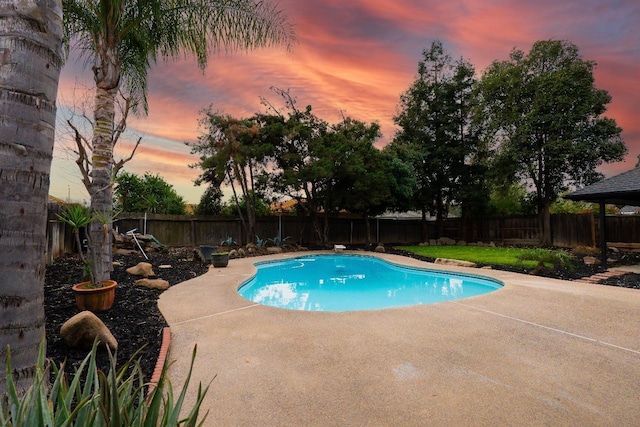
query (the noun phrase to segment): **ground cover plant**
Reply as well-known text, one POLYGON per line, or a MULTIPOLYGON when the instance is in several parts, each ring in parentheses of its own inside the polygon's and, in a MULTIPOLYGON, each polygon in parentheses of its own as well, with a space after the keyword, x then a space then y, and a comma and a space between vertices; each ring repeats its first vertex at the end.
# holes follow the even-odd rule
MULTIPOLYGON (((388 252, 432 262, 439 258, 447 258, 475 262, 478 266, 527 274, 535 274, 545 277, 567 280, 574 280, 591 276, 603 270, 598 264, 585 263, 585 258, 592 255, 559 249, 504 247, 459 246, 399 246, 391 248, 388 252), (540 266, 543 261, 544 267, 540 266)), ((608 256, 608 268, 625 265, 640 265, 640 252, 626 252, 610 250, 608 256)), ((640 275, 629 273, 601 284, 634 288, 640 288, 638 282, 640 275)))
MULTIPOLYGON (((530 257, 533 250, 529 248, 507 247, 463 246, 453 245, 451 246, 398 246, 397 249, 403 250, 427 257, 436 258, 444 258, 468 261, 485 265, 499 265, 530 268, 535 268, 538 264, 538 260, 530 257)), ((539 249, 538 254, 548 254, 550 260, 552 257, 553 250, 539 249)), ((552 266, 552 263, 547 262, 548 266, 552 266)))

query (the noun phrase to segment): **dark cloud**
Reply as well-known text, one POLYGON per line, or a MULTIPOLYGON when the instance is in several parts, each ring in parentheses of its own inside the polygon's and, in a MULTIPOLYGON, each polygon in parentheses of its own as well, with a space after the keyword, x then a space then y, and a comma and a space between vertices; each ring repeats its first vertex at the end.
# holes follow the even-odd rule
MULTIPOLYGON (((479 73, 495 59, 506 59, 513 47, 527 51, 535 41, 543 39, 566 39, 577 45, 585 59, 596 61, 596 85, 611 92, 613 100, 607 113, 624 129, 623 135, 630 151, 626 162, 600 168, 606 173, 617 172, 633 166, 640 151, 640 97, 637 81, 640 65, 640 6, 637 0, 574 0, 570 1, 542 0, 535 1, 457 0, 447 2, 431 0, 331 0, 316 1, 281 0, 279 4, 295 24, 299 43, 291 54, 275 49, 212 58, 203 76, 193 61, 187 59, 154 67, 149 79, 149 118, 131 123, 149 142, 140 158, 188 190, 189 175, 195 179, 197 172, 183 166, 190 156, 182 141, 193 141, 197 138, 199 112, 210 105, 216 110, 239 116, 248 116, 263 109, 258 98, 263 95, 278 102, 270 87, 289 88, 302 105, 311 104, 316 112, 331 123, 339 120, 341 111, 364 122, 379 121, 384 135, 383 144, 392 138, 394 131, 392 117, 396 112, 399 96, 414 80, 421 51, 438 38, 454 57, 462 57, 471 62, 479 73), (179 144, 181 150, 179 155, 173 151, 179 144)), ((63 73, 59 92, 68 100, 78 73, 87 81, 87 71, 81 72, 82 63, 69 61, 63 73)), ((196 202, 202 189, 195 189, 191 195, 185 194, 190 201, 196 202)), ((57 192, 66 195, 68 179, 64 178, 57 192)), ((57 187, 55 174, 52 180, 52 188, 57 187)))

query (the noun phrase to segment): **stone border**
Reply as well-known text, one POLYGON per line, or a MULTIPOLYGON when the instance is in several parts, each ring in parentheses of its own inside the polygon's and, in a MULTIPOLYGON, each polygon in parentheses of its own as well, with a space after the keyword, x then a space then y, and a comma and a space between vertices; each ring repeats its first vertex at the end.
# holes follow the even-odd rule
POLYGON ((156 364, 150 381, 148 390, 147 395, 150 395, 152 391, 156 388, 161 376, 164 365, 166 361, 166 357, 169 349, 171 338, 171 331, 170 327, 164 327, 162 331, 162 341, 161 346, 156 364))

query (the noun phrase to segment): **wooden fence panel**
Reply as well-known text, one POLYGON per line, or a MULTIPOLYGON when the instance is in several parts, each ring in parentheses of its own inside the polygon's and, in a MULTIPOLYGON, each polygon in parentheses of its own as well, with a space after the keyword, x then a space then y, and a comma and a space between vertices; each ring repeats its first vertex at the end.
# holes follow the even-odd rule
POLYGON ((640 243, 640 215, 612 215, 606 217, 607 239, 610 242, 640 243))
MULTIPOLYGON (((234 217, 210 216, 197 217, 149 214, 146 218, 146 232, 165 245, 176 246, 218 245, 228 237, 241 244, 256 240, 254 236, 245 236, 240 220, 234 217)), ((452 218, 443 220, 444 232, 443 236, 468 242, 493 242, 498 245, 525 244, 534 245, 540 242, 536 216, 469 219, 452 218)), ((591 214, 575 215, 571 213, 551 216, 553 245, 558 247, 597 246, 599 241, 599 220, 591 214)), ((274 239, 281 229, 283 239, 289 236, 289 241, 306 247, 318 241, 310 218, 293 216, 269 216, 257 218, 256 233, 262 239, 274 239)), ((379 242, 387 244, 418 244, 422 239, 422 223, 420 219, 369 219, 371 243, 379 242)), ((329 244, 341 244, 362 245, 367 243, 367 228, 363 218, 329 218, 329 244)), ((74 251, 71 229, 58 221, 55 215, 61 209, 51 205, 47 229, 48 247, 47 258, 48 262, 60 256, 74 251)), ((608 242, 627 243, 631 246, 640 244, 640 215, 615 215, 606 217, 608 242)), ((145 214, 122 214, 113 225, 122 233, 135 229, 142 233, 145 227, 145 214)), ((438 238, 435 222, 430 220, 427 224, 428 238, 438 238)))
POLYGON ((558 247, 571 248, 577 246, 595 246, 599 243, 596 239, 596 222, 592 214, 553 214, 551 218, 552 245, 558 247))
POLYGON ((46 232, 47 240, 46 264, 50 264, 57 258, 69 253, 76 251, 74 238, 71 228, 58 220, 57 215, 62 213, 63 206, 54 203, 48 203, 47 226, 46 232))

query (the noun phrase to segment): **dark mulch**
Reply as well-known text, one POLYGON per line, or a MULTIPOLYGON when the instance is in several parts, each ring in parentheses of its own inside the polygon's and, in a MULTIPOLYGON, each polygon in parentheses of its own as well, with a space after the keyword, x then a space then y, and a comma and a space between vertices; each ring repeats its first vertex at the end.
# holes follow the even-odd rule
MULTIPOLYGON (((111 331, 119 343, 118 358, 119 365, 125 362, 140 348, 144 347, 139 355, 141 367, 146 380, 150 380, 158 357, 161 341, 162 328, 167 325, 157 306, 157 300, 161 292, 132 285, 137 278, 127 274, 125 269, 145 260, 139 253, 135 255, 114 255, 114 260, 123 265, 114 267, 112 278, 117 281, 116 300, 112 308, 106 312, 96 313, 111 331)), ((45 283, 45 301, 47 356, 58 364, 67 360, 65 371, 72 373, 88 353, 68 347, 59 337, 60 326, 78 312, 71 287, 72 283, 82 276, 82 263, 78 256, 66 256, 55 261, 52 265, 47 267, 45 283)), ((205 273, 209 265, 193 259, 193 253, 191 249, 182 248, 148 254, 155 273, 169 282, 171 286, 205 273), (171 269, 159 269, 162 264, 172 265, 171 269)), ((545 269, 541 276, 571 280, 592 275, 601 270, 597 267, 585 265, 580 258, 573 269, 545 269)), ((620 277, 606 280, 600 284, 640 289, 640 274, 626 274, 620 277)), ((614 265, 640 264, 640 253, 611 253, 614 265)), ((107 351, 100 351, 97 360, 99 369, 108 370, 109 362, 107 351)), ((433 258, 423 257, 403 251, 390 248, 387 252, 433 262, 433 258)), ((512 271, 527 274, 529 269, 492 266, 492 268, 512 271)))
MULTIPOLYGON (((193 260, 193 252, 189 249, 173 249, 169 251, 149 253, 148 262, 141 254, 129 255, 114 255, 114 260, 123 266, 115 266, 110 277, 118 282, 115 302, 111 309, 96 314, 110 330, 118 342, 118 366, 127 361, 138 349, 143 348, 139 355, 141 367, 147 381, 151 378, 160 350, 162 329, 167 325, 157 306, 157 300, 162 291, 150 289, 134 285, 134 281, 140 278, 125 273, 127 268, 144 261, 152 264, 154 272, 161 278, 168 281, 171 286, 205 273, 209 269, 207 264, 193 260), (160 269, 159 265, 171 265, 170 269, 160 269)), ((78 312, 71 286, 81 278, 83 263, 77 255, 58 259, 46 269, 45 286, 45 306, 47 349, 47 356, 58 364, 66 360, 65 372, 73 373, 86 356, 87 351, 70 348, 60 338, 59 333, 61 325, 78 312)), ((107 351, 99 351, 97 360, 98 368, 107 371, 109 366, 109 359, 107 351)))

